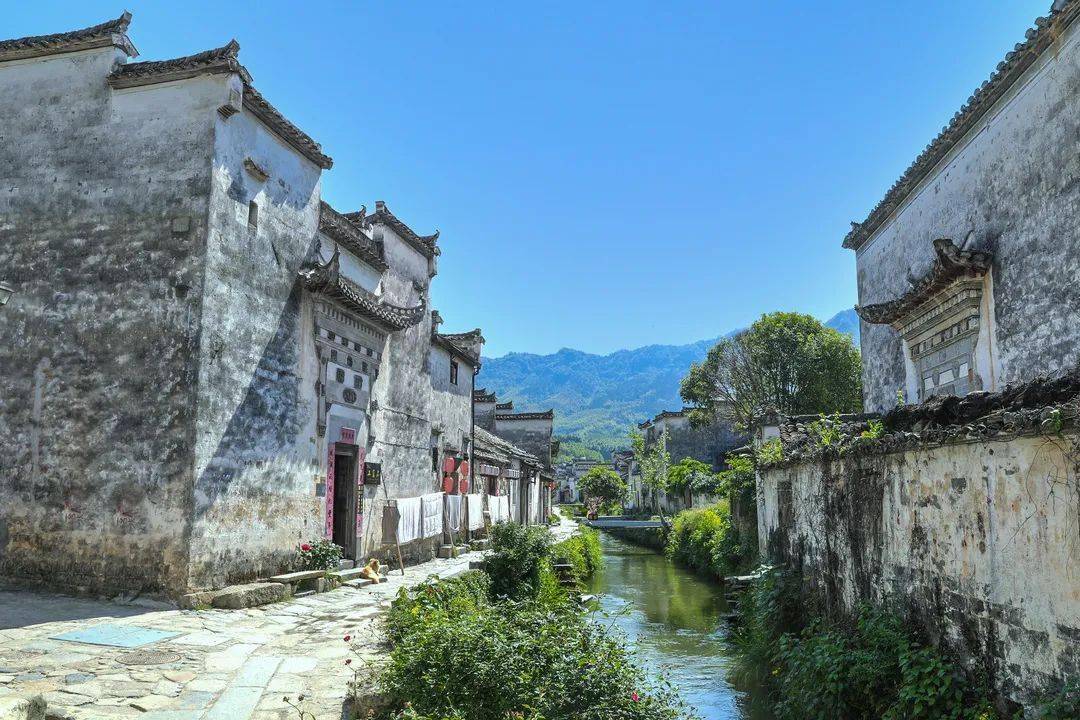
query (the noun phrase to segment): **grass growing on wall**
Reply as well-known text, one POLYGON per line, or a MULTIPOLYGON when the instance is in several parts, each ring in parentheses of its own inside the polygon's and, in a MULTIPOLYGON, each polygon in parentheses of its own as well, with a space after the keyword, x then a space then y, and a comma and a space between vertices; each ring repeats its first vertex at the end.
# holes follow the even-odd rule
POLYGON ((744 571, 757 562, 757 548, 756 537, 744 539, 732 524, 729 505, 725 499, 713 505, 702 509, 684 511, 675 516, 666 547, 666 555, 675 562, 702 573, 712 575, 719 578, 744 571))
POLYGON ((553 558, 569 560, 583 576, 599 567, 599 543, 595 533, 580 534, 553 546, 534 537, 532 529, 517 527, 495 532, 493 554, 507 560, 450 580, 430 582, 413 589, 400 591, 388 615, 387 628, 392 647, 389 663, 379 672, 377 685, 390 702, 382 717, 398 720, 602 720, 675 720, 690 717, 669 686, 648 677, 622 639, 607 626, 592 622, 564 592, 552 593, 543 580, 553 558))

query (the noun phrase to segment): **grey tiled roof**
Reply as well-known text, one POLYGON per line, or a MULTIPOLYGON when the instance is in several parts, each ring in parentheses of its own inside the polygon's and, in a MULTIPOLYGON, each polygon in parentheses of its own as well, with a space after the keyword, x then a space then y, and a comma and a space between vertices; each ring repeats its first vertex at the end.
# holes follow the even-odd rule
POLYGON ((243 106, 255 115, 275 134, 321 168, 328 169, 333 165, 332 159, 322 152, 322 147, 309 136, 288 120, 261 95, 252 84, 252 76, 238 60, 239 44, 232 39, 228 44, 222 47, 182 57, 160 61, 146 61, 121 65, 110 76, 109 81, 112 86, 119 88, 183 79, 205 74, 234 73, 240 76, 244 83, 243 106))
POLYGON ((852 228, 843 241, 843 247, 856 250, 880 227, 905 199, 985 114, 1039 58, 1080 14, 1080 0, 1056 0, 1048 16, 1036 19, 1034 27, 1026 32, 1025 41, 1017 44, 998 65, 995 71, 970 97, 939 134, 914 161, 862 223, 852 223, 852 228))
POLYGON ((476 366, 479 366, 479 356, 451 335, 436 332, 432 332, 432 337, 433 341, 445 348, 453 355, 457 356, 476 366))
POLYGON ((329 204, 323 201, 320 206, 319 230, 371 266, 381 271, 385 271, 388 267, 383 256, 382 247, 369 237, 342 214, 333 209, 329 204))
POLYGON ((0 61, 2 61, 75 51, 114 45, 121 48, 130 56, 137 56, 138 52, 126 35, 132 15, 125 11, 119 18, 86 28, 67 32, 5 40, 0 40, 0 61))
POLYGON ((306 288, 311 291, 321 293, 338 301, 354 312, 378 323, 391 330, 401 330, 420 322, 426 311, 426 300, 422 297, 419 305, 411 308, 402 307, 385 302, 379 297, 340 275, 339 268, 339 252, 335 251, 333 257, 325 265, 309 264, 300 270, 299 277, 306 288))
POLYGON ((438 231, 431 235, 423 236, 419 235, 392 213, 383 201, 379 200, 376 203, 376 209, 374 213, 368 214, 364 211, 347 214, 350 220, 360 223, 365 226, 377 223, 385 224, 421 254, 430 259, 440 254, 440 250, 437 244, 439 235, 438 231))
POLYGON ((474 427, 474 443, 477 454, 485 454, 485 451, 505 457, 512 457, 536 465, 540 465, 540 460, 534 455, 479 427, 474 427))

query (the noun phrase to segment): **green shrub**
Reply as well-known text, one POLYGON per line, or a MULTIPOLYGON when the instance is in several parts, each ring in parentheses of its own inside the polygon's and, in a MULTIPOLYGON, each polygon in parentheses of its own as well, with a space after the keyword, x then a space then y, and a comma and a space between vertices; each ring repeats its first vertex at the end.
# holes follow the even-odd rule
POLYGON ((603 562, 598 531, 583 527, 576 534, 554 545, 551 551, 551 557, 556 562, 566 562, 573 565, 575 578, 580 582, 592 576, 599 570, 603 562))
POLYGON ((725 499, 707 508, 680 512, 674 519, 667 543, 666 553, 670 559, 692 569, 719 577, 737 573, 749 567, 757 553, 756 538, 743 540, 731 522, 729 505, 725 499))
POLYGON ((1060 692, 1043 702, 1037 709, 1036 720, 1074 720, 1080 717, 1080 678, 1069 682, 1060 692))
POLYGON ((975 687, 935 649, 921 645, 894 615, 867 607, 860 609, 856 621, 846 626, 815 621, 800 630, 802 619, 815 615, 812 602, 809 607, 792 579, 776 570, 766 571, 744 598, 741 609, 742 620, 733 637, 738 656, 733 680, 753 690, 757 697, 771 699, 777 720, 830 720, 835 717, 850 720, 992 720, 996 717, 980 688, 975 687))
POLYGON ((475 599, 475 587, 462 587, 443 593, 436 588, 401 594, 390 611, 395 625, 391 655, 378 680, 381 691, 395 703, 400 719, 505 720, 517 713, 534 720, 607 720, 614 717, 629 720, 673 720, 687 715, 668 686, 650 681, 621 640, 611 634, 607 626, 590 622, 571 605, 546 607, 534 601, 505 600, 493 603, 475 599))
POLYGON ((337 570, 342 556, 342 548, 325 538, 299 544, 298 550, 300 564, 303 570, 337 570))
POLYGON ((535 598, 541 589, 541 573, 548 565, 552 540, 548 528, 539 526, 525 526, 515 523, 500 523, 494 526, 492 533, 492 550, 484 566, 491 579, 491 591, 495 597, 503 596, 514 599, 535 598))
POLYGON ((667 547, 667 554, 669 558, 689 568, 703 572, 713 572, 712 550, 715 536, 724 533, 730 525, 726 504, 722 503, 708 508, 680 512, 674 519, 667 547))

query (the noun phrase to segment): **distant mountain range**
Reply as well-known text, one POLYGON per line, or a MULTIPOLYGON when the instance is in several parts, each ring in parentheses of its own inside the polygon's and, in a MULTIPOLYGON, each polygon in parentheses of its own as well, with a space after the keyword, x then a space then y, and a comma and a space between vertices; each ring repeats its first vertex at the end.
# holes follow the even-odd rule
MULTIPOLYGON (((632 427, 662 411, 682 408, 678 386, 692 363, 701 361, 719 337, 682 345, 651 345, 631 350, 620 350, 607 355, 598 355, 567 348, 552 354, 510 353, 500 358, 485 358, 476 386, 496 392, 501 399, 514 400, 516 410, 555 409, 555 433, 563 439, 563 455, 607 456, 611 450, 627 446, 627 434, 632 427)), ((859 320, 854 310, 844 310, 828 320, 825 325, 850 334, 858 344, 859 320)), ((739 332, 735 329, 724 336, 739 332)))

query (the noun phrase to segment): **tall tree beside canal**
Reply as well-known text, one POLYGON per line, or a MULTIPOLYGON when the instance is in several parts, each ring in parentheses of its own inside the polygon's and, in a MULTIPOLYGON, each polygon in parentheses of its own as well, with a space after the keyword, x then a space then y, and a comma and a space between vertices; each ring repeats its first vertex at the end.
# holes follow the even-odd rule
POLYGON ((626 501, 628 490, 627 483, 621 476, 609 467, 603 466, 595 466, 585 473, 580 481, 579 485, 587 503, 593 502, 598 506, 602 504, 620 504, 626 501))
POLYGON ((861 408, 861 357, 848 337, 826 326, 811 316, 797 313, 777 312, 763 316, 744 332, 720 340, 708 353, 704 361, 693 364, 682 382, 680 392, 685 402, 692 406, 691 420, 700 423, 719 418, 732 420, 741 428, 749 427, 755 417, 772 408, 786 414, 853 412, 861 408))

